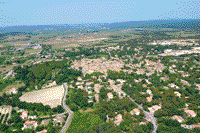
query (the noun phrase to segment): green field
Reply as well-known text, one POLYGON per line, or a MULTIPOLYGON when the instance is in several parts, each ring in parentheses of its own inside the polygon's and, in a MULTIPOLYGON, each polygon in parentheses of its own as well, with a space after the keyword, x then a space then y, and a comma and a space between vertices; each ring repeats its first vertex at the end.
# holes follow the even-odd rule
POLYGON ((4 88, 0 88, 0 92, 1 90, 0 95, 1 97, 5 91, 5 94, 7 92, 13 87, 19 88, 20 87, 25 86, 25 84, 17 82, 16 82, 11 85, 9 85, 4 88))
POLYGON ((71 123, 67 131, 67 133, 80 133, 85 131, 85 130, 95 126, 96 125, 102 124, 104 123, 103 120, 101 120, 99 116, 91 112, 85 112, 81 113, 79 112, 75 112, 73 116, 72 122, 71 123))

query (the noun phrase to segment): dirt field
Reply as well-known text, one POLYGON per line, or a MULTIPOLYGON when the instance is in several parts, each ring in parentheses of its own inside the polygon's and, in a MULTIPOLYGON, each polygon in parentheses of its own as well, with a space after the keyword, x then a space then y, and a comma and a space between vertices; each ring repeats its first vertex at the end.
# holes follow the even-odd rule
POLYGON ((61 105, 62 98, 64 93, 64 88, 62 84, 61 86, 59 86, 51 88, 39 90, 38 91, 28 92, 21 96, 20 99, 22 101, 37 103, 41 103, 40 102, 44 104, 45 105, 49 105, 51 107, 55 107, 59 105, 61 105))

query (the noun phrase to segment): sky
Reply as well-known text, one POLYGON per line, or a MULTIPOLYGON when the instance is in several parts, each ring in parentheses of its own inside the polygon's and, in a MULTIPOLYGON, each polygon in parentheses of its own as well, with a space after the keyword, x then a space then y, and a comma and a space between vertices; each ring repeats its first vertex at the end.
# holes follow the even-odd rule
POLYGON ((0 27, 14 26, 29 25, 40 25, 63 24, 69 24, 100 23, 108 23, 119 22, 136 21, 154 20, 171 19, 200 19, 200 0, 99 0, 38 0, 0 0, 0 27))

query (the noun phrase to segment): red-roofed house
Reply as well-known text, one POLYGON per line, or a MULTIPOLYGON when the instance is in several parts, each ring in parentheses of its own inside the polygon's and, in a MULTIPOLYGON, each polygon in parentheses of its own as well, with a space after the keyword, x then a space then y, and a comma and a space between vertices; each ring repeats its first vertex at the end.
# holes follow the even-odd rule
POLYGON ((47 130, 45 129, 44 129, 41 131, 36 133, 47 133, 47 130))
POLYGON ((196 117, 197 114, 192 110, 187 110, 186 108, 185 112, 188 116, 189 117, 196 117))
POLYGON ((144 87, 147 87, 147 85, 145 84, 141 85, 144 87))
POLYGON ((140 113, 140 110, 136 108, 134 109, 129 113, 132 115, 136 114, 137 115, 141 114, 140 113))
POLYGON ((119 126, 122 121, 123 121, 122 116, 123 115, 119 114, 115 117, 114 123, 118 126, 119 126))
POLYGON ((113 95, 110 91, 110 93, 107 93, 108 99, 108 100, 113 99, 113 95))
POLYGON ((32 128, 32 127, 35 128, 38 126, 37 123, 37 121, 26 121, 24 124, 24 128, 23 126, 22 131, 23 129, 32 128))
POLYGON ((151 97, 146 97, 147 101, 150 102, 152 101, 152 97, 150 96, 151 97))
POLYGON ((28 111, 23 111, 21 116, 19 116, 23 119, 27 119, 28 117, 28 111))
POLYGON ((184 122, 184 119, 180 116, 175 115, 171 118, 174 120, 176 120, 180 123, 184 122))

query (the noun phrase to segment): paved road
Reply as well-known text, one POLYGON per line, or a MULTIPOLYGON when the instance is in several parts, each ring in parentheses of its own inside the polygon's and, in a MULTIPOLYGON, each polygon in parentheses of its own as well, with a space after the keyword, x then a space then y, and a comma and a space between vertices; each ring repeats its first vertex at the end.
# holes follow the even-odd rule
POLYGON ((136 103, 134 99, 132 99, 128 94, 127 96, 128 98, 137 105, 139 109, 141 109, 144 113, 146 118, 151 120, 152 125, 153 123, 154 128, 152 132, 152 133, 156 133, 158 127, 156 123, 156 117, 155 119, 154 115, 151 114, 143 109, 142 105, 141 107, 138 103, 136 103))
POLYGON ((63 101, 63 105, 64 109, 68 112, 69 115, 61 131, 59 132, 61 133, 65 133, 70 124, 71 121, 73 116, 73 112, 68 108, 65 102, 66 101, 66 97, 68 90, 68 88, 67 83, 63 83, 64 88, 66 88, 64 95, 63 101))
POLYGON ((5 79, 13 73, 13 70, 12 70, 9 72, 8 73, 3 79, 5 79))
MULTIPOLYGON (((64 113, 52 115, 52 117, 56 117, 58 115, 62 115, 67 113, 65 111, 64 113)), ((43 117, 38 117, 41 118, 50 118, 50 116, 41 116, 43 117)))

